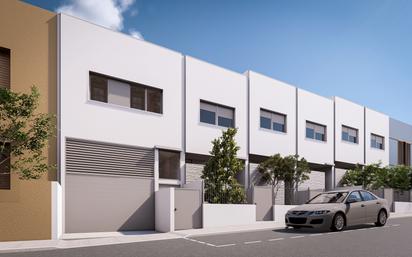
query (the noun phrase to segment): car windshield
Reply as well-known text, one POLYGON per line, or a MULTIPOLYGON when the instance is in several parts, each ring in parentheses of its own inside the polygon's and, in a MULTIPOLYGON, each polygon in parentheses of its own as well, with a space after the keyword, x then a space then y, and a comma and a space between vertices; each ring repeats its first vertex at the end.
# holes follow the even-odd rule
POLYGON ((317 204, 336 203, 342 203, 346 197, 348 193, 346 192, 331 192, 329 193, 322 193, 311 199, 308 203, 311 204, 317 204))

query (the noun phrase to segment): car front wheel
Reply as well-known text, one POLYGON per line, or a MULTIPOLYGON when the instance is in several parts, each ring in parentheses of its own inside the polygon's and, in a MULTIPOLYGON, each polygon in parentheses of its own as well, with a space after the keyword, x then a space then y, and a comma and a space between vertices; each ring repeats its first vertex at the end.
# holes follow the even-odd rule
POLYGON ((345 225, 345 218, 343 214, 341 213, 337 213, 334 217, 332 222, 332 226, 331 227, 333 231, 342 231, 344 229, 345 225))
POLYGON ((385 211, 384 210, 380 210, 379 214, 378 215, 377 222, 374 224, 377 226, 384 226, 386 223, 387 219, 387 215, 385 211))

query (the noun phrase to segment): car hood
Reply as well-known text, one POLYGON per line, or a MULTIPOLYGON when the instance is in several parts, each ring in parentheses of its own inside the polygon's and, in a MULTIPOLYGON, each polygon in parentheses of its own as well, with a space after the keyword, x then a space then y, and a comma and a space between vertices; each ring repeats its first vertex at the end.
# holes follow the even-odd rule
POLYGON ((327 203, 325 204, 303 204, 290 209, 290 211, 313 211, 328 210, 333 211, 331 210, 341 209, 342 207, 342 203, 327 203))

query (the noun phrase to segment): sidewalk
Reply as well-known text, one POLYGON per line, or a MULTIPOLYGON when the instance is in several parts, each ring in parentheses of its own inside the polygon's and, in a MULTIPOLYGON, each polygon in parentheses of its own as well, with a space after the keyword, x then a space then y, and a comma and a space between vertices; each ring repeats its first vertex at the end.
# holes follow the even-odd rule
MULTIPOLYGON (((66 234, 59 240, 46 240, 22 241, 0 242, 0 253, 33 250, 56 249, 61 249, 107 245, 129 243, 143 242, 147 241, 166 240, 183 238, 191 236, 197 236, 217 234, 231 233, 282 228, 285 226, 284 222, 264 221, 260 221, 253 224, 248 225, 230 226, 210 228, 194 229, 182 230, 166 233, 158 233, 154 231, 120 232, 82 233, 66 234)), ((412 217, 412 214, 397 214, 391 213, 390 218, 412 217)))

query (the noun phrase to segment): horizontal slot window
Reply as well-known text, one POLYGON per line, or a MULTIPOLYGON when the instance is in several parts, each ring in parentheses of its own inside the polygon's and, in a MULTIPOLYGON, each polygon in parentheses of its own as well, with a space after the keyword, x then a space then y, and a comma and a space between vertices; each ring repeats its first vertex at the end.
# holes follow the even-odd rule
POLYGON ((121 106, 128 107, 145 111, 157 113, 162 113, 163 97, 163 90, 150 87, 137 83, 125 81, 94 73, 90 73, 90 99, 96 101, 108 103, 121 106))

